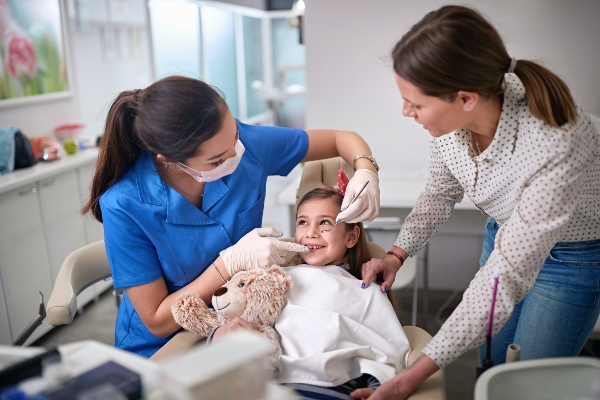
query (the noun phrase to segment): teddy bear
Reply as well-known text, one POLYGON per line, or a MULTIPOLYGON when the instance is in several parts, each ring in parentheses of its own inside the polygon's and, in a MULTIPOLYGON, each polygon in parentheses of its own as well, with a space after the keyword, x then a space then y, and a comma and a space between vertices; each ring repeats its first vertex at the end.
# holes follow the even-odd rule
POLYGON ((198 294, 187 292, 180 295, 172 305, 172 313, 176 322, 185 329, 204 336, 209 336, 212 330, 237 317, 241 318, 256 325, 260 333, 266 337, 271 344, 272 350, 266 362, 273 375, 277 373, 278 359, 281 354, 281 348, 279 336, 273 327, 284 305, 284 294, 292 285, 292 281, 279 266, 274 266, 265 269, 259 268, 238 272, 220 288, 215 291, 211 302, 214 309, 210 309, 198 294))

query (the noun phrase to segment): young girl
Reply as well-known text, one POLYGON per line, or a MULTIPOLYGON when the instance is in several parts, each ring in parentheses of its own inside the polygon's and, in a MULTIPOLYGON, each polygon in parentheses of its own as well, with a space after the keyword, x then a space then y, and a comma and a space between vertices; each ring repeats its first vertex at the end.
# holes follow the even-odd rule
POLYGON ((298 207, 295 241, 309 248, 309 252, 303 253, 294 260, 303 263, 297 266, 284 268, 293 281, 293 286, 286 294, 286 304, 275 326, 281 336, 282 352, 278 382, 290 385, 306 398, 331 399, 351 399, 350 393, 358 388, 374 388, 393 377, 406 366, 406 360, 411 348, 389 298, 373 284, 367 289, 360 289, 361 266, 370 256, 362 224, 340 223, 334 227, 335 221, 343 200, 343 195, 333 189, 319 188, 308 192, 301 200, 298 207))

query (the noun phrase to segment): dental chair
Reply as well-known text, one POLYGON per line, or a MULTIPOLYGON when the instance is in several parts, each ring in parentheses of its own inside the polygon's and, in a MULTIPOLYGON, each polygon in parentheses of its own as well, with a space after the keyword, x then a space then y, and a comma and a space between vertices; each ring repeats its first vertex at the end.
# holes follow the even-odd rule
MULTIPOLYGON (((87 287, 96 282, 110 277, 111 273, 104 246, 104 241, 98 241, 76 250, 67 256, 61 267, 52 292, 47 304, 47 319, 50 325, 55 326, 72 323, 77 310, 77 295, 87 287)), ((297 204, 302 196, 308 191, 317 187, 336 186, 337 171, 341 167, 350 178, 353 174, 352 168, 340 158, 307 162, 305 168, 297 194, 297 204)), ((152 356, 150 360, 159 362, 178 353, 185 351, 204 339, 204 338, 192 332, 182 331, 177 334, 152 356)), ((444 371, 440 370, 425 381, 418 390, 408 398, 412 400, 445 400, 444 381, 444 371)), ((412 349, 408 360, 409 366, 416 360, 425 346, 431 339, 431 335, 422 329, 415 326, 405 326, 404 329, 412 349)), ((369 242, 369 248, 373 257, 382 258, 386 251, 376 243, 369 242)), ((285 265, 289 265, 294 254, 288 254, 285 265)), ((293 241, 293 238, 283 239, 293 241)))
MULTIPOLYGON (((337 188, 337 180, 338 170, 342 169, 350 180, 354 174, 353 168, 340 157, 327 159, 313 161, 305 163, 302 174, 299 186, 296 193, 296 200, 294 211, 296 211, 299 203, 303 196, 309 191, 316 188, 329 187, 337 188)), ((398 272, 391 289, 394 290, 404 288, 412 285, 413 291, 412 317, 411 324, 416 326, 417 320, 417 300, 418 296, 417 273, 417 257, 409 257, 404 263, 398 272)), ((365 232, 367 236, 367 240, 371 241, 369 234, 369 225, 375 226, 378 219, 377 217, 373 222, 364 224, 365 232)), ((381 259, 383 255, 379 256, 373 256, 381 259)), ((374 254, 372 250, 370 254, 374 254)))

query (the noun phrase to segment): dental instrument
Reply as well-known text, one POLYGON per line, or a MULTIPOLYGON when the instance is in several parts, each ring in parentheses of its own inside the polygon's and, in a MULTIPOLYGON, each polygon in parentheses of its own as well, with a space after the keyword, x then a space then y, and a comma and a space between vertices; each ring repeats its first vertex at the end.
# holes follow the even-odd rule
POLYGON ((496 269, 493 276, 494 282, 493 295, 492 300, 489 320, 488 325, 488 330, 486 340, 486 356, 482 363, 482 367, 477 367, 476 372, 477 377, 478 377, 489 368, 493 367, 493 361, 491 358, 491 350, 493 327, 493 318, 495 306, 497 291, 499 276, 499 269, 496 269))
MULTIPOLYGON (((362 192, 366 187, 368 185, 369 181, 366 181, 365 183, 353 198, 349 204, 348 206, 349 206, 355 202, 355 201, 362 192)), ((321 231, 321 233, 331 232, 339 222, 343 221, 341 220, 337 220, 336 218, 336 221, 334 225, 331 228, 327 229, 321 231)))

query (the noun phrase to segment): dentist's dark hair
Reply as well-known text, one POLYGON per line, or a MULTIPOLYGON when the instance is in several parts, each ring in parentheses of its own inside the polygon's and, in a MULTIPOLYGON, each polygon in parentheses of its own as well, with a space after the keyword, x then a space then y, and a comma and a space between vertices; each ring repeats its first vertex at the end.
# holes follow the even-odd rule
POLYGON ((181 76, 170 76, 156 82, 144 89, 123 91, 116 98, 109 109, 103 135, 101 139, 95 174, 92 181, 90 195, 81 212, 86 215, 90 211, 98 221, 102 222, 102 214, 99 201, 101 196, 131 169, 142 152, 148 153, 154 157, 158 154, 164 155, 167 160, 183 162, 196 155, 201 144, 215 135, 221 128, 228 108, 221 94, 213 87, 199 80, 181 76))
MULTIPOLYGON (((446 101, 454 101, 458 91, 475 92, 486 98, 503 95, 502 81, 511 63, 511 59, 497 31, 482 15, 473 9, 461 6, 445 6, 429 13, 409 30, 396 44, 391 53, 395 73, 420 88, 425 95, 438 97, 446 101)), ((541 65, 529 60, 518 60, 514 72, 523 83, 531 112, 535 116, 554 126, 559 127, 577 119, 577 111, 575 103, 567 86, 559 77, 541 65)))

